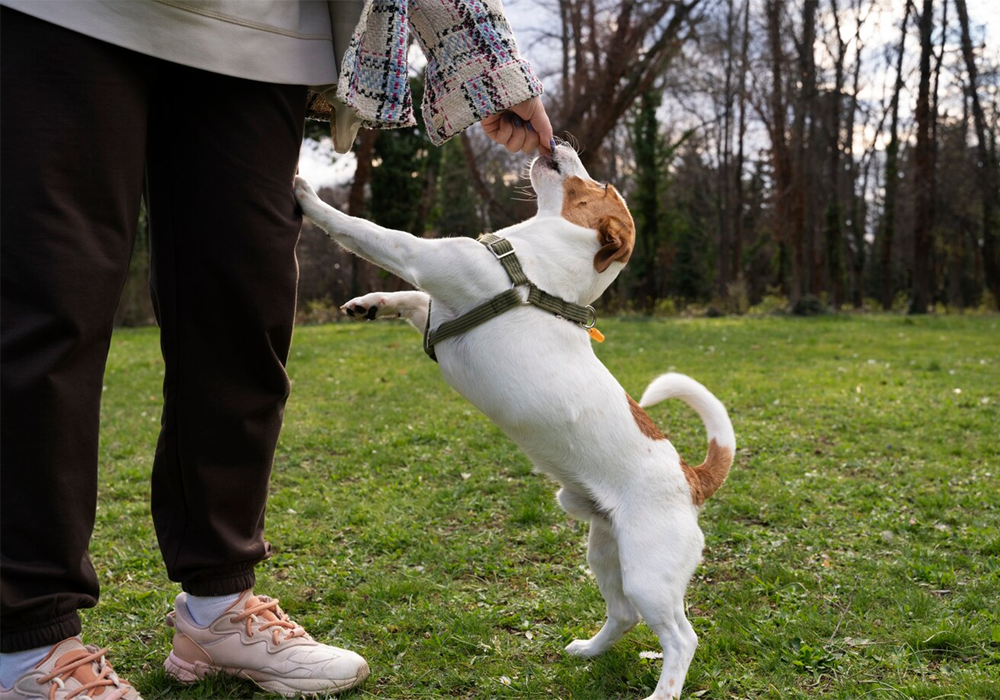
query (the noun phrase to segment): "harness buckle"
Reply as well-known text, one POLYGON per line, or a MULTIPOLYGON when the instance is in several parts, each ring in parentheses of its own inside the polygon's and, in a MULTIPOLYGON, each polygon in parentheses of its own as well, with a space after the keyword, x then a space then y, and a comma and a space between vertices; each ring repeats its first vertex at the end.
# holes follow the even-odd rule
POLYGON ((487 248, 494 255, 497 260, 500 260, 510 255, 514 254, 516 250, 512 243, 510 243, 508 239, 503 238, 499 238, 496 240, 485 244, 487 248), (510 250, 499 254, 494 248, 494 246, 503 242, 507 242, 510 246, 510 250))

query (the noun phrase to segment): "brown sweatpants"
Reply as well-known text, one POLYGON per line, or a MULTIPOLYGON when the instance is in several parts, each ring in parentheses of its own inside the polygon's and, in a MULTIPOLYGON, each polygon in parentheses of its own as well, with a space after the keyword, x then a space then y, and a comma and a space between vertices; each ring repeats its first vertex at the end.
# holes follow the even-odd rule
POLYGON ((87 553, 96 510, 99 410, 113 318, 130 259, 142 192, 147 200, 151 238, 152 292, 165 363, 164 406, 152 477, 152 514, 168 576, 194 595, 226 594, 253 586, 255 564, 268 554, 263 529, 268 480, 289 386, 284 367, 292 334, 297 278, 295 248, 301 221, 292 190, 304 119, 306 92, 303 86, 267 84, 209 73, 124 50, 5 8, 2 12, 2 92, 0 200, 0 357, 2 372, 0 624, 3 652, 48 645, 81 631, 77 610, 97 604, 98 580, 87 553))

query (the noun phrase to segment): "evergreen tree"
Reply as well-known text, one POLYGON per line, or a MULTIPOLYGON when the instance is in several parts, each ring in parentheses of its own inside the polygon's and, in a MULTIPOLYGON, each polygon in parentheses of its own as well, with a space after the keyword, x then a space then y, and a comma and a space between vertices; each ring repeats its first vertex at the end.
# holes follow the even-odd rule
POLYGON ((659 292, 660 296, 671 295, 687 301, 705 299, 710 296, 714 277, 715 249, 710 232, 717 221, 717 202, 712 186, 716 176, 712 168, 702 160, 703 147, 696 142, 680 150, 683 138, 669 150, 678 152, 678 160, 666 185, 663 226, 665 238, 669 243, 665 266, 666 283, 659 292))
POLYGON ((439 236, 446 237, 468 236, 473 238, 483 232, 482 222, 476 207, 477 198, 469 174, 462 147, 458 138, 445 143, 441 150, 440 171, 438 177, 436 204, 430 219, 431 228, 435 230, 439 236))
POLYGON ((630 198, 630 205, 636 226, 636 244, 630 263, 631 277, 634 281, 632 298, 645 308, 658 296, 660 271, 657 262, 661 241, 661 208, 662 180, 661 163, 665 150, 664 140, 660 133, 656 112, 661 103, 661 94, 657 91, 650 91, 643 94, 636 109, 632 127, 633 149, 635 160, 635 186, 630 198))
MULTIPOLYGON (((426 170, 431 159, 431 145, 418 110, 416 110, 417 124, 410 128, 387 130, 380 133, 375 144, 372 162, 370 211, 371 217, 376 223, 392 229, 412 232, 424 189, 426 170)), ((411 90, 415 103, 419 104, 423 90, 423 81, 414 77, 411 81, 411 90)))

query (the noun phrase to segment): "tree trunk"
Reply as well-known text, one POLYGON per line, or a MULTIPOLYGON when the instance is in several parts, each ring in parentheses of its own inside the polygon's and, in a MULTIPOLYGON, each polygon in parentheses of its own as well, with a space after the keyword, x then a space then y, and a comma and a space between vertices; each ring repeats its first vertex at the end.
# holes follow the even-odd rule
POLYGON ((925 314, 932 302, 932 291, 934 287, 930 262, 932 245, 931 232, 933 221, 932 180, 933 175, 931 139, 931 122, 933 118, 930 111, 930 68, 933 49, 931 41, 933 22, 933 0, 924 0, 919 24, 921 48, 920 61, 920 78, 916 111, 917 138, 914 161, 915 213, 913 261, 911 276, 911 301, 909 314, 925 314))
POLYGON ((428 158, 424 179, 424 188, 414 219, 413 235, 423 237, 426 231, 427 220, 432 208, 437 193, 437 170, 440 157, 433 157, 428 158))
POLYGON ((898 127, 899 100, 904 81, 902 64, 904 55, 908 21, 912 4, 907 0, 903 21, 896 68, 896 81, 890 108, 891 112, 890 140, 886 153, 885 182, 885 198, 881 229, 880 254, 880 271, 881 303, 884 310, 891 310, 893 299, 892 272, 891 260, 893 239, 895 231, 895 213, 898 190, 898 152, 899 148, 898 127))
POLYGON ((982 237, 983 266, 987 284, 994 297, 993 301, 1000 309, 1000 264, 997 240, 1000 227, 1000 167, 996 159, 996 150, 992 143, 992 134, 987 125, 979 95, 978 74, 971 39, 968 14, 965 0, 955 0, 960 22, 962 50, 969 78, 969 94, 972 108, 973 120, 977 138, 978 181, 981 187, 983 224, 982 237))
POLYGON ((783 69, 784 58, 781 43, 781 14, 785 0, 766 0, 766 8, 771 66, 772 88, 770 98, 770 116, 769 125, 775 184, 775 230, 779 253, 779 265, 778 276, 780 289, 794 301, 798 301, 801 292, 799 263, 792 262, 792 279, 790 284, 785 274, 785 264, 789 257, 789 243, 793 226, 793 179, 792 162, 787 140, 786 109, 783 69))
MULTIPOLYGON (((852 80, 851 104, 847 120, 845 148, 847 160, 850 170, 850 245, 848 246, 851 276, 852 304, 855 309, 862 309, 864 299, 864 271, 866 259, 865 222, 863 199, 865 188, 862 189, 862 196, 858 196, 857 182, 858 178, 858 166, 855 160, 853 147, 856 116, 858 112, 862 50, 861 31, 864 21, 861 16, 861 0, 856 0, 855 10, 856 32, 854 38, 856 56, 852 80)), ((867 165, 866 167, 865 183, 867 183, 867 165)))
POLYGON ((463 131, 459 137, 471 181, 475 190, 481 201, 480 211, 482 218, 482 225, 483 231, 493 231, 491 212, 495 204, 493 196, 482 177, 476 159, 476 155, 467 132, 463 131))
MULTIPOLYGON (((948 0, 942 0, 942 7, 940 47, 936 56, 931 94, 931 113, 932 117, 930 141, 931 155, 931 171, 930 196, 934 210, 935 223, 940 221, 942 216, 938 209, 938 158, 940 151, 938 135, 939 120, 939 85, 948 32, 948 0)), ((957 242, 961 235, 954 225, 954 216, 950 214, 951 225, 951 236, 942 241, 945 255, 940 257, 935 255, 932 259, 939 262, 933 274, 935 280, 950 280, 949 263, 952 243, 957 242)), ((942 289, 940 294, 945 295, 947 290, 942 289)), ((948 295, 948 303, 951 304, 951 297, 948 295)), ((932 242, 932 246, 937 246, 938 242, 932 242)), ((947 294, 952 290, 949 286, 947 294)))
MULTIPOLYGON (((375 130, 361 129, 358 134, 355 150, 357 165, 349 194, 347 212, 350 216, 361 217, 366 215, 365 190, 370 180, 372 167, 372 157, 379 132, 375 130)), ((378 268, 359 257, 351 255, 351 271, 350 292, 353 297, 371 290, 378 268)))
POLYGON ((730 270, 730 254, 732 218, 731 192, 732 186, 732 123, 733 101, 733 48, 736 19, 734 13, 733 0, 727 0, 726 39, 725 79, 723 97, 722 134, 718 141, 719 163, 719 198, 718 207, 719 239, 717 269, 717 296, 721 299, 726 299, 730 270))
POLYGON ((819 0, 803 0, 803 37, 799 45, 798 68, 801 87, 797 98, 794 102, 795 112, 792 139, 795 157, 791 194, 792 289, 789 300, 794 304, 808 291, 812 291, 813 272, 815 265, 812 207, 811 206, 812 154, 808 152, 811 146, 812 127, 816 90, 814 52, 815 30, 815 16, 819 0))
POLYGON ((831 0, 837 49, 834 68, 835 81, 828 123, 828 163, 829 199, 827 204, 826 221, 826 246, 827 272, 832 305, 835 310, 839 310, 843 300, 841 251, 843 246, 843 219, 840 198, 840 175, 841 153, 840 131, 841 121, 841 103, 844 80, 844 63, 846 54, 847 42, 842 39, 837 0, 831 0))
POLYGON ((735 219, 731 278, 738 281, 743 279, 742 257, 743 253, 743 244, 745 236, 744 195, 743 173, 745 157, 744 152, 746 128, 746 109, 747 101, 746 78, 748 66, 750 0, 744 0, 742 41, 741 48, 741 62, 739 84, 739 118, 737 152, 735 171, 735 199, 734 203, 735 219))

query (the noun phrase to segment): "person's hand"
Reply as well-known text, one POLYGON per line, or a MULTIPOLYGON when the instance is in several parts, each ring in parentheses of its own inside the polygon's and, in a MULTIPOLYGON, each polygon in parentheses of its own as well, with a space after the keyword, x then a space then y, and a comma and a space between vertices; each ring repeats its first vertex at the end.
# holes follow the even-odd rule
POLYGON ((521 152, 530 153, 540 148, 543 153, 550 153, 553 140, 553 131, 540 96, 536 96, 514 106, 504 112, 484 118, 481 123, 484 131, 492 140, 505 147, 512 153, 521 152))

